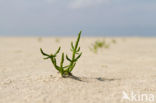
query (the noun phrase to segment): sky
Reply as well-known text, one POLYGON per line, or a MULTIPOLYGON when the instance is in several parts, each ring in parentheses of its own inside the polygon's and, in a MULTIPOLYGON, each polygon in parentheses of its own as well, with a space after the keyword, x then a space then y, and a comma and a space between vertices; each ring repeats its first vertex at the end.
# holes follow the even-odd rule
POLYGON ((0 0, 0 36, 75 36, 81 29, 84 36, 156 36, 156 0, 0 0))

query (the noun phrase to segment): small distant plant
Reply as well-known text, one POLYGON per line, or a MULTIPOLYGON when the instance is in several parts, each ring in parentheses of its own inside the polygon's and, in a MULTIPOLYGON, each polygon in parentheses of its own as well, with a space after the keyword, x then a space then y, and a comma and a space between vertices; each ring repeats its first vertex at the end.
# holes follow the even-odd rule
POLYGON ((96 40, 94 43, 94 45, 93 43, 91 48, 90 46, 90 50, 94 52, 95 53, 97 53, 99 48, 109 48, 109 44, 107 44, 104 40, 102 41, 96 40))
POLYGON ((46 54, 40 47, 40 50, 44 57, 45 56, 44 60, 45 59, 51 59, 51 61, 55 68, 61 75, 62 77, 71 76, 72 76, 72 73, 71 73, 76 64, 76 63, 81 56, 82 55, 82 51, 80 54, 80 47, 78 47, 78 44, 80 40, 81 32, 81 30, 78 35, 78 37, 75 43, 75 46, 72 41, 71 43, 71 48, 72 54, 72 58, 69 58, 67 54, 66 57, 66 58, 69 62, 69 65, 64 66, 63 64, 64 62, 64 53, 62 53, 60 65, 57 65, 56 57, 59 52, 61 48, 60 46, 57 51, 53 54, 46 54))
POLYGON ((115 44, 118 42, 114 39, 112 39, 112 43, 115 44))
POLYGON ((60 41, 57 37, 55 40, 56 43, 59 43, 60 41))
POLYGON ((38 42, 42 42, 42 37, 39 37, 38 40, 38 42))

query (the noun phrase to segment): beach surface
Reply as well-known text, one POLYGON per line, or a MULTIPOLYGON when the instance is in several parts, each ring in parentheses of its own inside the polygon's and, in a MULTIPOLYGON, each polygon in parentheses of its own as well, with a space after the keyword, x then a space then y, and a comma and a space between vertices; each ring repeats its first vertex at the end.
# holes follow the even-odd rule
MULTIPOLYGON (((50 60, 43 60, 43 56, 40 52, 40 47, 47 53, 54 53, 60 45, 61 46, 61 50, 57 58, 59 64, 61 53, 63 52, 71 57, 72 54, 70 50, 70 42, 77 39, 68 37, 64 38, 51 37, 47 38, 27 37, 1 37, 0 40, 0 103, 139 103, 148 103, 150 98, 150 94, 155 96, 154 100, 156 103, 156 38, 141 38, 137 37, 131 38, 100 38, 82 37, 80 41, 80 45, 82 53, 82 57, 78 61, 73 71, 72 72, 75 78, 61 78, 60 74, 57 73, 50 60), (104 40, 111 45, 109 48, 105 48, 99 49, 97 53, 90 51, 89 47, 97 40, 104 40), (126 99, 123 99, 123 92, 126 92, 129 97, 133 91, 137 96, 137 97, 143 94, 147 94, 148 97, 147 100, 140 101, 138 98, 134 101, 126 99), (111 43, 112 39, 116 39, 116 43, 111 43)), ((68 64, 67 60, 64 64, 68 64)))

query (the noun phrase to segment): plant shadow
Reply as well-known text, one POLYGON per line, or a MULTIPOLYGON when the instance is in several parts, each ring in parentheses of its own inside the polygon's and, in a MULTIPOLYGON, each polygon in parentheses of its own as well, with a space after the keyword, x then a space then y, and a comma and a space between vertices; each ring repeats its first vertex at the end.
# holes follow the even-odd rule
POLYGON ((79 77, 72 75, 64 78, 69 78, 75 80, 83 82, 83 80, 79 77))
POLYGON ((68 78, 82 82, 93 82, 97 81, 102 82, 110 82, 120 80, 122 79, 116 78, 112 78, 98 77, 93 78, 85 77, 72 76, 74 75, 67 77, 65 78, 68 78))
POLYGON ((102 82, 105 81, 111 81, 109 82, 113 81, 120 80, 120 79, 109 78, 99 77, 95 79, 102 82))

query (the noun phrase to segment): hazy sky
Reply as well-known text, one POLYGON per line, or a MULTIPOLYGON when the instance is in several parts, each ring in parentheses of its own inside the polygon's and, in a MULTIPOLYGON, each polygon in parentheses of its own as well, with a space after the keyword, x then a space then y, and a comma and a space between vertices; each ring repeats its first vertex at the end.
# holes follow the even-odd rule
POLYGON ((156 0, 0 0, 0 36, 10 35, 11 36, 15 35, 16 36, 20 35, 31 36, 52 36, 73 35, 77 34, 81 29, 85 35, 90 36, 114 36, 119 35, 124 36, 122 35, 137 36, 156 36, 156 0))

